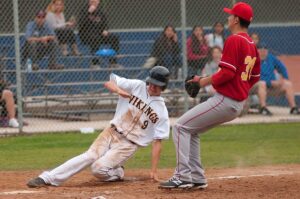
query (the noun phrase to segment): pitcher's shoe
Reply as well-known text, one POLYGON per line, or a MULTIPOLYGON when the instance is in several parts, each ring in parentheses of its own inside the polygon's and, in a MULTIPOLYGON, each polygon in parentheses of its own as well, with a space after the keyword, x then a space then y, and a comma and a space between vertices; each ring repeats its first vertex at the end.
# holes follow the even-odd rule
POLYGON ((193 183, 193 187, 191 188, 196 189, 204 189, 208 187, 208 184, 206 183, 193 183))
POLYGON ((171 189, 174 188, 180 188, 187 189, 193 187, 193 183, 187 181, 183 181, 178 178, 174 176, 171 178, 166 182, 160 183, 159 188, 171 189))
POLYGON ((35 188, 49 186, 49 184, 46 184, 46 183, 42 178, 38 177, 36 178, 34 178, 29 181, 28 180, 27 186, 30 188, 35 188))

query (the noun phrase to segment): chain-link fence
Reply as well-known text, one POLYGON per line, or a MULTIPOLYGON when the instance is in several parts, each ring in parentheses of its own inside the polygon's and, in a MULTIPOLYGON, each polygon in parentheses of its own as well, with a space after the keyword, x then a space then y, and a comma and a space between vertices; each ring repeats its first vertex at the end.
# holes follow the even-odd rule
MULTIPOLYGON (((104 88, 104 83, 112 72, 124 77, 144 80, 147 76, 152 65, 163 65, 169 68, 171 72, 171 77, 168 88, 164 94, 170 116, 178 116, 189 108, 211 96, 214 91, 212 87, 208 87, 202 90, 196 99, 192 100, 187 97, 183 89, 183 79, 189 74, 213 73, 220 58, 224 42, 230 33, 226 28, 227 16, 223 11, 223 7, 231 7, 237 1, 231 0, 218 1, 180 0, 149 1, 145 0, 85 0, 81 1, 73 0, 44 0, 34 1, 2 0, 0 11, 1 15, 0 28, 0 51, 1 79, 10 87, 2 87, 13 92, 18 112, 18 119, 22 126, 24 118, 42 118, 70 120, 97 120, 102 118, 109 119, 108 114, 113 115, 118 97, 104 88), (194 28, 202 34, 196 47, 191 36, 194 28)), ((252 37, 259 37, 262 51, 268 51, 274 55, 272 61, 276 71, 273 87, 280 83, 280 89, 273 89, 270 79, 266 80, 267 84, 259 85, 253 90, 243 116, 269 114, 269 112, 260 108, 264 106, 275 115, 289 114, 290 108, 300 104, 300 83, 297 69, 299 61, 300 47, 300 22, 299 14, 300 4, 297 0, 280 1, 276 0, 249 1, 254 10, 254 21, 250 26, 249 33, 255 33, 252 37), (267 93, 258 95, 259 89, 265 89, 267 93), (275 60, 276 56, 281 62, 275 60)), ((9 106, 9 97, 4 97, 2 92, 2 100, 7 102, 2 104, 2 125, 13 125, 6 122, 15 114, 9 106)), ((269 62, 265 62, 261 67, 268 67, 269 62)), ((270 69, 263 72, 273 73, 270 69)))

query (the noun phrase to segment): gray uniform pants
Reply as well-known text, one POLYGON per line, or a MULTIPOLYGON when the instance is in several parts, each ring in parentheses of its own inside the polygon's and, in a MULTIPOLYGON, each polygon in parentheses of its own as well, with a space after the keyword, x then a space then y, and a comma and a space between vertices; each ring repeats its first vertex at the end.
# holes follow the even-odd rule
POLYGON ((174 175, 181 180, 196 183, 207 183, 204 173, 200 158, 200 143, 199 134, 203 133, 209 129, 214 127, 225 122, 231 121, 239 115, 243 108, 244 101, 236 101, 232 99, 217 93, 213 97, 209 98, 206 102, 199 104, 188 111, 178 119, 176 123, 173 127, 173 139, 175 146, 176 150, 177 164, 174 175))

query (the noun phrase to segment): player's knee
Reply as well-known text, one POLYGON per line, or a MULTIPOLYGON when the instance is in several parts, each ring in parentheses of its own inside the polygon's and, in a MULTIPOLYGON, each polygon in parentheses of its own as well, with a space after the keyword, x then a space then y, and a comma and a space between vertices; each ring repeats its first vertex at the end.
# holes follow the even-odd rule
POLYGON ((108 173, 109 169, 106 167, 105 167, 98 162, 94 162, 91 167, 91 171, 94 176, 100 179, 104 179, 103 180, 107 178, 108 177, 109 177, 108 173))
POLYGON ((176 133, 174 134, 179 133, 177 132, 183 130, 184 127, 178 120, 173 127, 173 134, 176 133))
POLYGON ((292 87, 292 82, 288 80, 284 80, 283 85, 284 88, 288 89, 292 87))
POLYGON ((86 153, 88 157, 89 160, 91 160, 91 162, 94 162, 99 158, 97 152, 93 150, 88 150, 86 153))

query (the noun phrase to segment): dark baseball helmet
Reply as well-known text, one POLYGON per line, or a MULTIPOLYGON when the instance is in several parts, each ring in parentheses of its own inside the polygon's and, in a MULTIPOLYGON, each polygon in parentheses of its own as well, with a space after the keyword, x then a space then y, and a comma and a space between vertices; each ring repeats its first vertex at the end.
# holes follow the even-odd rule
POLYGON ((170 72, 169 71, 166 67, 160 66, 155 66, 150 70, 150 74, 149 75, 146 79, 146 82, 149 83, 162 87, 162 90, 166 89, 168 84, 170 72))

